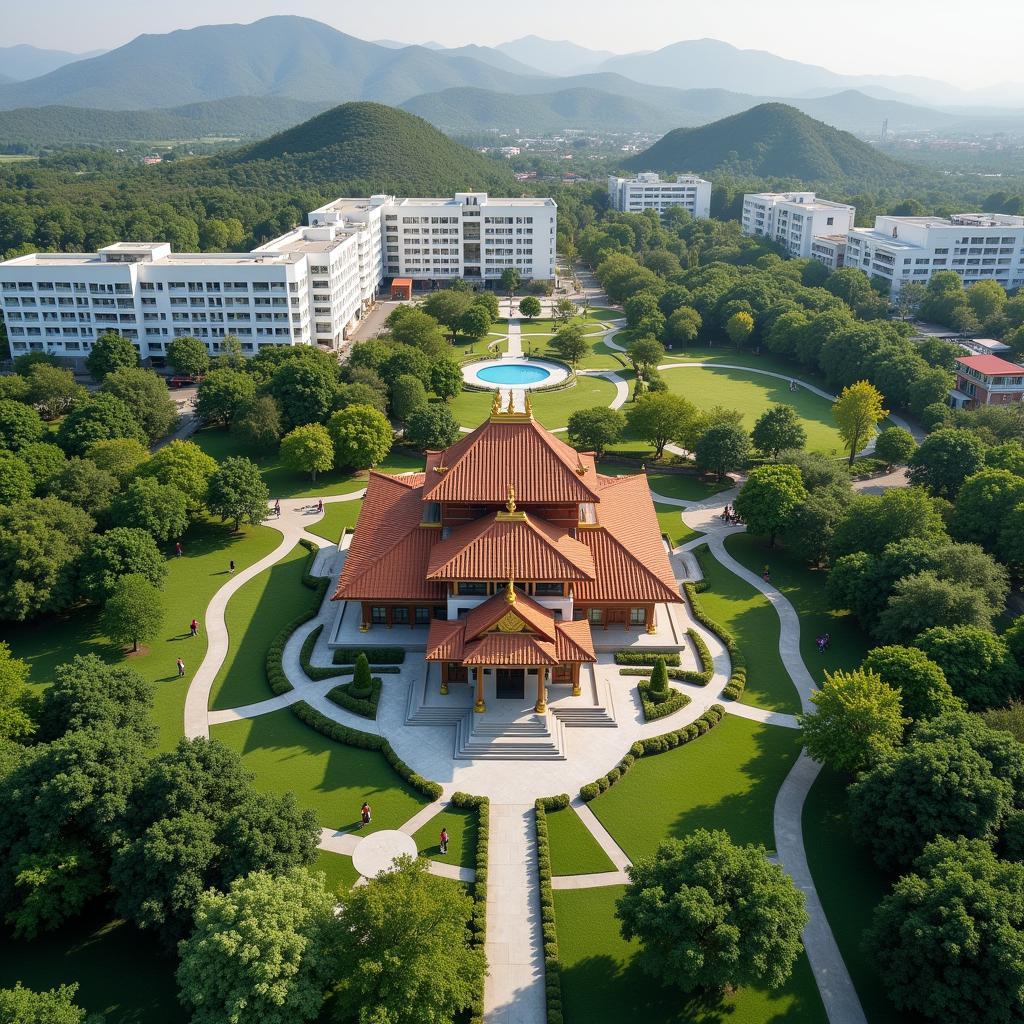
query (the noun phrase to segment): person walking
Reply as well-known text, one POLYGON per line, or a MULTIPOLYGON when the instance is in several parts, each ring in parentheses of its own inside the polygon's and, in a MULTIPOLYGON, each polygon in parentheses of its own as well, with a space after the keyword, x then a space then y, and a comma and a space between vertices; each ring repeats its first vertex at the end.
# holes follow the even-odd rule
POLYGON ((319 499, 317 509, 318 513, 323 513, 324 505, 322 498, 319 499))
POLYGON ((446 855, 448 851, 448 847, 449 837, 446 829, 443 826, 440 833, 439 846, 440 844, 440 852, 442 855, 446 855))
POLYGON ((175 545, 175 557, 182 557, 183 553, 182 543, 178 540, 175 545))
POLYGON ((280 500, 279 499, 275 501, 274 511, 277 518, 280 518, 281 512, 280 500))
POLYGON ((768 566, 766 565, 763 570, 762 577, 765 583, 771 583, 770 571, 768 566))
POLYGON ((196 637, 198 634, 198 622, 194 617, 190 624, 190 633, 191 637, 196 637))
POLYGON ((365 800, 360 810, 361 824, 363 826, 371 824, 371 807, 365 800))
POLYGON ((233 575, 235 572, 235 562, 232 558, 229 563, 229 573, 233 575))
POLYGON ((179 678, 185 676, 185 663, 180 657, 176 660, 177 672, 179 678))

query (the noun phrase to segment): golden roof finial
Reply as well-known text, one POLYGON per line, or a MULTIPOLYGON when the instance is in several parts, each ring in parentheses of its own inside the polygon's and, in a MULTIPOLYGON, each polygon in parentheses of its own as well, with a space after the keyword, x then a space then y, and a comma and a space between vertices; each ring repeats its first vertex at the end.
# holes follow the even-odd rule
POLYGON ((491 408, 491 416, 498 415, 501 413, 501 401, 500 390, 495 390, 491 408))
POLYGON ((506 414, 515 414, 514 391, 510 387, 508 402, 506 410, 506 414))
POLYGON ((506 507, 509 513, 513 513, 516 511, 515 492, 514 486, 510 484, 508 487, 508 498, 506 507))
POLYGON ((506 589, 506 601, 509 605, 516 603, 516 596, 514 586, 514 573, 510 568, 509 573, 509 578, 506 589))
POLYGON ((532 412, 533 414, 531 397, 529 391, 526 391, 525 396, 525 410, 526 414, 532 418, 532 412))

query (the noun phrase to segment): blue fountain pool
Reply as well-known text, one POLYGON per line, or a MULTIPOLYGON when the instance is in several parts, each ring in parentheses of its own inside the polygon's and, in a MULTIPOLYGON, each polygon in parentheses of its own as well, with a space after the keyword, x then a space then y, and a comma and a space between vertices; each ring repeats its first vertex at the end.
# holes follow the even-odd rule
POLYGON ((534 384, 551 376, 551 372, 544 367, 532 364, 507 362, 477 369, 476 374, 478 379, 492 384, 519 386, 534 384))

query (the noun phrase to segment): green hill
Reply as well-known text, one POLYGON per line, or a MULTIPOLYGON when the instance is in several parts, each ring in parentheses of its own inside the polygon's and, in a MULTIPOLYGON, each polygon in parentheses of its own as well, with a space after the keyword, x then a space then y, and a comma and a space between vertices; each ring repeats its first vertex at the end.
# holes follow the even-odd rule
POLYGON ((353 102, 336 107, 301 124, 220 159, 223 163, 252 177, 321 184, 327 182, 365 183, 364 192, 412 195, 443 195, 466 190, 485 190, 508 193, 516 185, 509 169, 451 140, 427 122, 408 113, 375 103, 353 102))
POLYGON ((637 170, 673 171, 683 167, 705 173, 721 169, 734 173, 766 177, 788 177, 810 182, 852 178, 867 182, 888 179, 906 173, 906 168, 848 133, 840 131, 810 117, 791 106, 779 103, 766 103, 700 127, 674 129, 648 149, 625 162, 626 167, 637 170))

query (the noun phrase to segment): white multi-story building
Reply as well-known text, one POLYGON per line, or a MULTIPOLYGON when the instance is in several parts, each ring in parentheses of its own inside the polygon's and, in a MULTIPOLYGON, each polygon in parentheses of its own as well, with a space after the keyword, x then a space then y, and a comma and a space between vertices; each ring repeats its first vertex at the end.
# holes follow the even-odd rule
POLYGON ((1024 286, 1024 217, 1000 214, 964 213, 947 218, 878 216, 873 229, 852 229, 848 231, 845 264, 862 269, 868 275, 885 281, 894 296, 907 281, 927 282, 936 271, 950 270, 958 274, 967 286, 982 280, 994 280, 1007 289, 1024 286))
POLYGON ((854 225, 855 207, 816 198, 815 192, 770 193, 744 194, 741 220, 743 233, 752 236, 758 235, 770 238, 784 246, 791 256, 802 258, 817 257, 813 249, 814 239, 847 233, 854 225))
POLYGON ((483 283, 497 281, 505 267, 514 266, 524 278, 554 278, 556 206, 552 199, 489 199, 485 193, 459 193, 452 199, 398 199, 383 195, 362 199, 339 199, 309 214, 307 226, 297 228, 247 253, 176 254, 166 242, 117 242, 95 253, 35 253, 0 263, 0 304, 14 356, 36 350, 79 359, 88 353, 96 336, 117 330, 135 344, 142 358, 163 357, 175 336, 197 336, 216 354, 225 335, 238 336, 244 353, 252 355, 263 345, 317 344, 338 349, 387 278, 400 275, 427 282, 462 277, 483 283))
POLYGON ((642 172, 633 178, 608 177, 609 200, 611 208, 621 212, 641 213, 647 210, 655 210, 662 216, 672 207, 683 207, 694 217, 704 219, 709 218, 712 188, 711 182, 693 175, 678 175, 675 181, 662 180, 657 172, 642 172))

